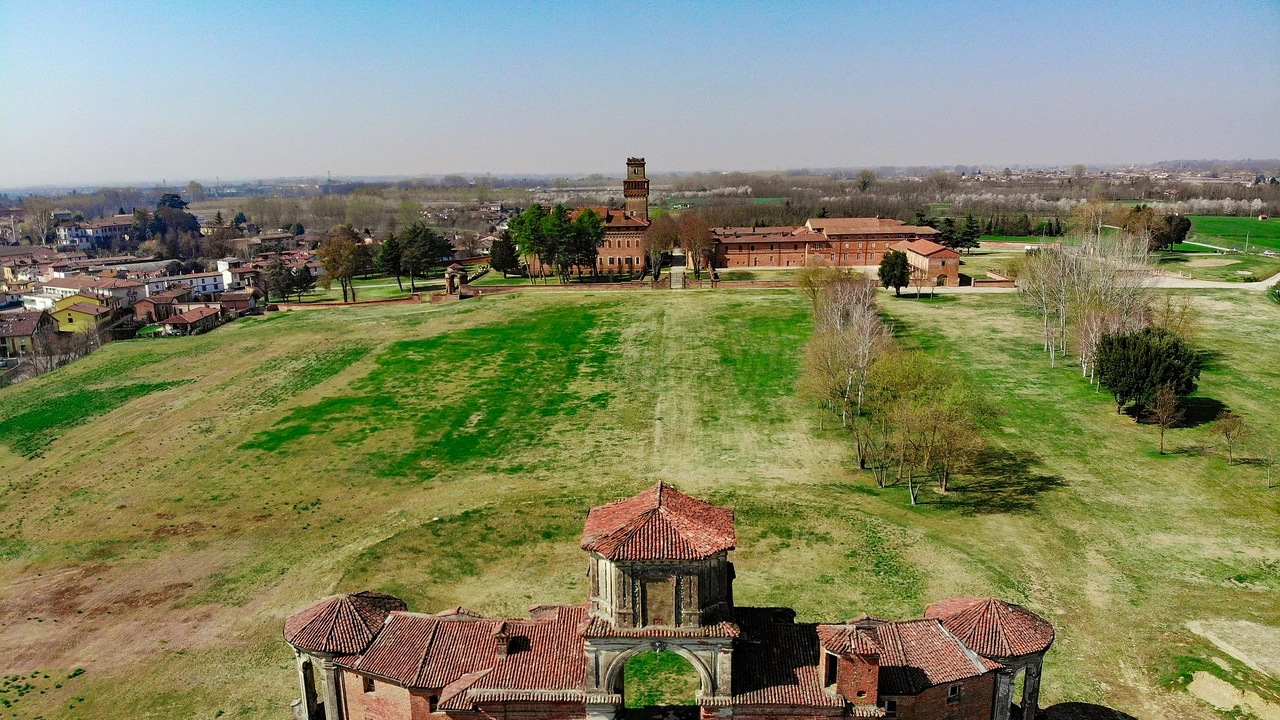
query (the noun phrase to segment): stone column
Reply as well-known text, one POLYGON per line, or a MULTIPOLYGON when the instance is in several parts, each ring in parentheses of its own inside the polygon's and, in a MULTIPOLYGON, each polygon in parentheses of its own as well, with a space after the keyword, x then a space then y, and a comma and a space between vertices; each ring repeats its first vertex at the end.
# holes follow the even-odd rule
POLYGON ((1024 720, 1033 720, 1038 710, 1038 699, 1040 679, 1043 660, 1038 658, 1034 663, 1027 666, 1024 682, 1022 702, 1024 720))
POLYGON ((295 657, 301 693, 298 706, 303 710, 305 720, 313 720, 316 714, 317 704, 317 696, 314 676, 311 665, 311 658, 295 648, 295 657))
POLYGON ((992 719, 997 720, 1010 720, 1012 689, 1015 671, 1007 668, 997 672, 996 679, 994 705, 992 719))
POLYGON ((332 658, 324 658, 321 663, 324 682, 324 696, 325 720, 343 720, 345 716, 344 709, 341 704, 341 691, 339 685, 339 671, 332 658))

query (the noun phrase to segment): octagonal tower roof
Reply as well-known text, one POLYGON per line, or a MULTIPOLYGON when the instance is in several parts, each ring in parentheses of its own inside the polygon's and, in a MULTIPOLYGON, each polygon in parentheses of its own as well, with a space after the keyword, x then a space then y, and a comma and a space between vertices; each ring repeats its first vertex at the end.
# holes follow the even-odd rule
POLYGON ((612 560, 701 560, 732 549, 736 546, 733 511, 688 496, 663 483, 659 483, 630 498, 594 508, 589 511, 581 547, 612 560))
POLYGON ((319 600, 287 618, 284 627, 284 635, 287 642, 297 648, 314 652, 337 654, 349 654, 361 652, 367 647, 392 611, 403 611, 408 608, 403 601, 391 595, 363 591, 358 593, 332 596, 319 600))
POLYGON ((1052 645, 1055 635, 1053 626, 1041 617, 1021 606, 993 598, 961 597, 933 603, 926 610, 925 617, 937 619, 967 647, 985 657, 994 659, 1018 657, 1045 651, 1052 645))

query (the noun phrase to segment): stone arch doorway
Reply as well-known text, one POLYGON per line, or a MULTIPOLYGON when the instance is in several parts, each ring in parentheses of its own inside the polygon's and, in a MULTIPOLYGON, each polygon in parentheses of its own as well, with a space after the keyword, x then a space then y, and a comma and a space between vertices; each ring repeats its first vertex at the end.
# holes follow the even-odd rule
POLYGON ((679 654, 670 650, 643 652, 632 655, 626 662, 616 681, 615 692, 623 697, 624 709, 633 710, 654 707, 670 708, 675 707, 696 707, 697 697, 702 689, 702 678, 692 662, 679 654))
POLYGON ((617 654, 611 661, 605 674, 605 686, 609 691, 622 696, 626 705, 630 705, 637 688, 632 687, 630 696, 627 689, 628 674, 627 670, 634 658, 642 657, 637 666, 632 668, 631 679, 635 679, 637 669, 647 669, 661 675, 679 674, 696 681, 694 700, 699 696, 710 697, 716 695, 716 685, 711 671, 703 659, 686 649, 677 645, 668 645, 659 642, 638 646, 617 654))

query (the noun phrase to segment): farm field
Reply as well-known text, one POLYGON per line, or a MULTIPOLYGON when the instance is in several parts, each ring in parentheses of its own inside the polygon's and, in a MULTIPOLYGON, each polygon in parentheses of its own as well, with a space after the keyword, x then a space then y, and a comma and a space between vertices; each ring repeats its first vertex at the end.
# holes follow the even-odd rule
POLYGON ((1192 228, 1189 240, 1230 248, 1243 249, 1248 238, 1250 248, 1280 250, 1280 219, 1274 218, 1262 222, 1255 217, 1209 216, 1190 216, 1192 228))
MULTIPOLYGON (((1052 370, 1039 349, 1038 321, 1004 295, 949 296, 945 303, 881 297, 901 341, 953 359, 1002 411, 986 423, 992 448, 977 471, 912 508, 905 487, 879 488, 851 465, 848 441, 795 396, 794 386, 810 320, 807 299, 786 290, 544 294, 516 293, 463 303, 322 309, 242 319, 203 336, 116 343, 61 371, 0 391, 0 648, 0 677, 20 676, 28 692, 0 691, 17 717, 282 717, 297 690, 292 658, 279 633, 284 616, 323 594, 370 589, 400 594, 417 611, 463 604, 483 612, 521 614, 534 602, 578 602, 586 593, 579 536, 586 509, 662 480, 737 511, 737 603, 793 605, 803 620, 916 615, 933 599, 991 593, 1026 605, 1056 623, 1059 638, 1048 656, 1041 704, 1097 702, 1139 717, 1219 718, 1220 714, 1181 688, 1199 670, 1274 701, 1280 700, 1280 648, 1264 639, 1280 634, 1280 489, 1266 490, 1260 464, 1228 466, 1205 424, 1169 431, 1170 455, 1155 454, 1156 432, 1120 414, 1069 365, 1052 370), (1251 653, 1248 663, 1215 646, 1209 636, 1251 653)), ((1280 344, 1280 308, 1256 293, 1230 291, 1193 295, 1201 317, 1196 342, 1215 351, 1193 407, 1193 425, 1224 405, 1248 417, 1259 439, 1280 433, 1280 371, 1271 360, 1280 344)))

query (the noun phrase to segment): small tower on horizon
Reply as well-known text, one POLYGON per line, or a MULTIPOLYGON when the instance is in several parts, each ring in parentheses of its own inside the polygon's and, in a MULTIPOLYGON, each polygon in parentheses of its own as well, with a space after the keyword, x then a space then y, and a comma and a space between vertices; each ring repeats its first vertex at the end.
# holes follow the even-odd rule
POLYGON ((649 221, 648 207, 649 189, 649 182, 645 173, 645 158, 629 157, 627 161, 627 173, 624 183, 625 210, 628 214, 649 221))

